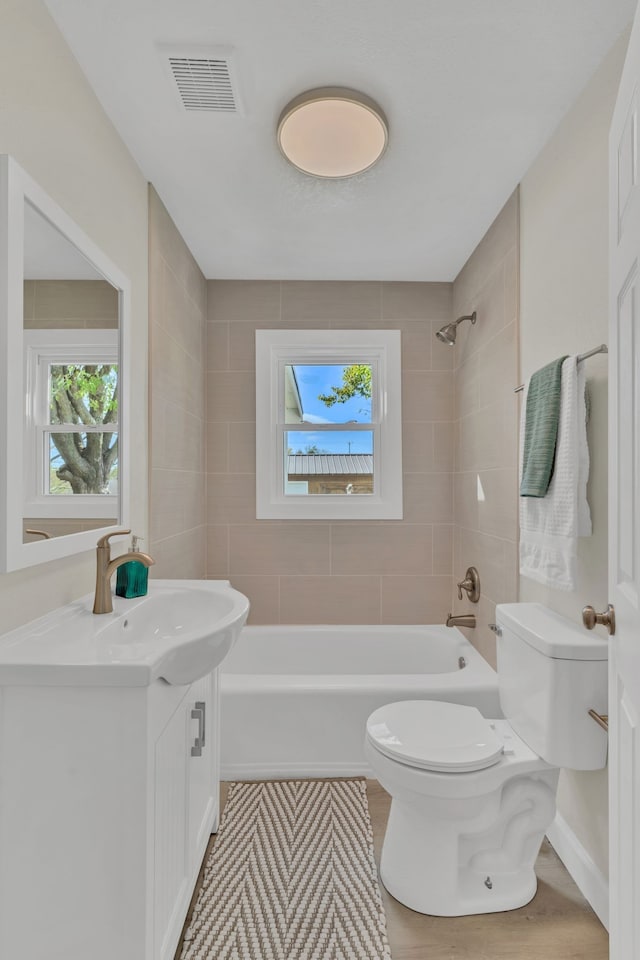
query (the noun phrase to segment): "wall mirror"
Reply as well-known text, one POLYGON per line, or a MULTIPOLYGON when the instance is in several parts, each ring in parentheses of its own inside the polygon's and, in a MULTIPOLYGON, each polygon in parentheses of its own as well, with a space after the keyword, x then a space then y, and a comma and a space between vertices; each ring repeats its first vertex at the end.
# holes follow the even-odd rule
POLYGON ((0 156, 0 286, 2 299, 0 318, 0 358, 3 386, 0 441, 3 456, 0 479, 1 520, 0 569, 8 571, 67 556, 93 547, 99 535, 128 524, 128 358, 127 340, 130 292, 127 279, 82 230, 10 156, 0 156))

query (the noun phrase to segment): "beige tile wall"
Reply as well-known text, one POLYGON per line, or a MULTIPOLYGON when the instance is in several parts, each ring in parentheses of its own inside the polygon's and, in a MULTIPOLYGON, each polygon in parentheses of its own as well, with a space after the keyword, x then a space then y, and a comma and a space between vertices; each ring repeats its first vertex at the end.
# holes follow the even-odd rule
POLYGON ((88 530, 98 530, 104 527, 113 525, 117 522, 116 518, 53 519, 49 518, 28 518, 23 518, 23 539, 25 543, 33 542, 43 538, 35 534, 29 534, 26 530, 35 530, 48 533, 51 538, 67 535, 88 530))
POLYGON ((515 191, 453 283, 453 317, 477 312, 477 324, 461 323, 455 348, 449 348, 455 365, 454 381, 455 439, 453 570, 455 581, 462 579, 468 566, 477 566, 481 581, 481 598, 478 604, 458 600, 455 584, 451 602, 455 612, 475 612, 478 623, 476 629, 464 631, 488 661, 495 665, 495 637, 486 624, 495 620, 495 603, 517 601, 517 543, 518 539, 517 456, 519 400, 513 389, 520 383, 518 351, 519 311, 519 194, 515 191))
POLYGON ((154 189, 149 187, 149 315, 150 358, 149 363, 150 397, 150 550, 156 562, 151 572, 154 577, 201 578, 206 574, 205 417, 206 317, 207 283, 154 189))
POLYGON ((453 541, 453 355, 438 346, 433 333, 451 317, 451 284, 442 283, 209 281, 207 355, 207 577, 227 577, 251 599, 253 623, 402 623, 441 622, 448 611, 451 588, 453 541), (403 358, 403 424, 405 517, 403 521, 343 522, 255 521, 255 332, 257 328, 306 328, 389 328, 402 330, 403 358))
POLYGON ((119 313, 118 291, 106 280, 25 280, 24 285, 24 329, 101 329, 118 327, 119 313))

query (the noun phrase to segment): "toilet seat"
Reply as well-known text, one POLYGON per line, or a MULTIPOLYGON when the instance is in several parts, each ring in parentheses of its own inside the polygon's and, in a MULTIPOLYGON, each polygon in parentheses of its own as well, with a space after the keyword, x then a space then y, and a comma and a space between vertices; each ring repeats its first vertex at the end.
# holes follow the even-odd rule
POLYGON ((489 721, 485 719, 475 707, 438 701, 402 701, 385 705, 372 713, 367 722, 367 738, 374 748, 391 759, 413 767, 436 772, 461 773, 482 770, 499 762, 503 754, 504 744, 489 721))

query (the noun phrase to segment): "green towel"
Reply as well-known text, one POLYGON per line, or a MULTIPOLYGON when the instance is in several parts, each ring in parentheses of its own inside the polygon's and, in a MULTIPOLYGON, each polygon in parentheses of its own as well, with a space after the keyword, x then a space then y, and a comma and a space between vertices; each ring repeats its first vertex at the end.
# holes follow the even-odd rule
POLYGON ((561 379, 562 364, 566 355, 555 360, 532 375, 527 395, 522 474, 520 488, 520 497, 542 498, 546 495, 553 473, 560 407, 561 379))

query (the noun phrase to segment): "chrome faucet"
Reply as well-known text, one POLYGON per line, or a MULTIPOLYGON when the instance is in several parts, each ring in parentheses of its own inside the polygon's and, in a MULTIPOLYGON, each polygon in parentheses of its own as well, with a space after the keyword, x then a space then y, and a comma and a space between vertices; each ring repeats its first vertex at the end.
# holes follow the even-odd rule
POLYGON ((95 596, 93 610, 94 614, 112 613, 113 609, 111 587, 111 578, 116 569, 126 562, 137 561, 148 567, 154 564, 154 560, 147 554, 136 551, 130 551, 112 560, 110 554, 110 538, 114 536, 126 535, 132 532, 128 529, 113 532, 100 538, 97 543, 97 559, 95 596))
POLYGON ((476 628, 476 618, 474 614, 454 615, 450 612, 445 622, 447 627, 453 627, 458 626, 472 628, 476 628))

